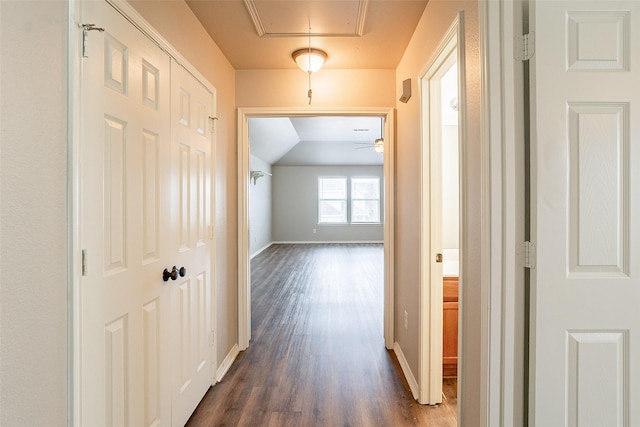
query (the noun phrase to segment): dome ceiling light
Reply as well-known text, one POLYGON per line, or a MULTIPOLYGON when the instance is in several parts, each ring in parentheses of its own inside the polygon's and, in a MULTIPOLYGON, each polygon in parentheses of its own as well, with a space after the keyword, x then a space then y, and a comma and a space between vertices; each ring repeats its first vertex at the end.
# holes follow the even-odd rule
POLYGON ((310 73, 317 72, 322 67, 328 56, 327 53, 319 49, 313 48, 303 48, 297 50, 292 53, 292 57, 300 69, 305 72, 310 73))
POLYGON ((311 46, 311 24, 309 23, 308 43, 308 47, 297 50, 292 53, 292 57, 300 69, 308 74, 308 81, 309 85, 308 94, 309 105, 311 105, 312 98, 311 79, 311 74, 318 71, 321 68, 328 57, 327 53, 319 49, 313 48, 311 46))

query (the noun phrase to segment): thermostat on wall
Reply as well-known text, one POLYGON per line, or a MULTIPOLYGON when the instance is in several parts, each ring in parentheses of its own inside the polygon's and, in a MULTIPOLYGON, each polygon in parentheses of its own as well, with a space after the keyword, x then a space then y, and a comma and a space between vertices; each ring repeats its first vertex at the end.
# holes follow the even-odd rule
POLYGON ((399 100, 400 101, 404 103, 407 103, 411 96, 411 80, 410 78, 403 80, 402 91, 399 100))

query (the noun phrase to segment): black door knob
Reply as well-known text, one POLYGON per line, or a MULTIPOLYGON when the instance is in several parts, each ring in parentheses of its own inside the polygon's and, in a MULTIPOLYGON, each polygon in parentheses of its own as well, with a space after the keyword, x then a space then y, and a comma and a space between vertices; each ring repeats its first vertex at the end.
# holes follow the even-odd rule
POLYGON ((186 274, 186 269, 184 266, 180 268, 178 272, 180 277, 184 277, 186 274))
POLYGON ((176 280, 178 275, 178 271, 175 265, 170 272, 169 270, 165 268, 163 272, 163 281, 168 281, 170 277, 172 280, 176 280))

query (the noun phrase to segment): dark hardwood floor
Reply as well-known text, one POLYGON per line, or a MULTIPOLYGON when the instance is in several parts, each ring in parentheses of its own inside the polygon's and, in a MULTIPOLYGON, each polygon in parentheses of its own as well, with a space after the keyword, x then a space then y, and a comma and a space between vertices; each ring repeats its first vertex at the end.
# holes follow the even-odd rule
POLYGON ((385 349, 383 339, 383 246, 378 244, 319 244, 315 245, 273 245, 252 260, 252 335, 250 347, 239 356, 222 381, 210 389, 188 422, 189 426, 456 426, 457 406, 455 379, 445 381, 443 403, 436 407, 419 405, 412 397, 394 353, 385 349))

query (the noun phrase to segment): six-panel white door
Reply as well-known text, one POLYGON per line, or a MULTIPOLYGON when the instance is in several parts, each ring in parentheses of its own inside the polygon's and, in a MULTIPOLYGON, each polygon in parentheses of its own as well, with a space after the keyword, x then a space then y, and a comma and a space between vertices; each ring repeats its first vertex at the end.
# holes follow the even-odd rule
MULTIPOLYGON (((184 424, 212 381, 211 348, 208 338, 211 334, 210 273, 211 239, 207 231, 210 224, 210 163, 211 134, 197 130, 177 140, 172 132, 172 74, 179 76, 181 71, 166 54, 104 1, 83 2, 82 20, 104 28, 105 32, 90 31, 87 58, 82 58, 82 139, 80 197, 81 244, 85 253, 86 271, 80 285, 80 425, 164 426, 184 424), (163 281, 163 269, 171 270, 174 265, 186 267, 186 275, 163 281), (186 146, 191 158, 179 157, 186 146), (185 238, 183 229, 193 233, 185 238)), ((206 106, 204 115, 212 112, 213 94, 200 91, 193 99, 197 104, 186 107, 200 114, 200 105, 206 106)), ((196 79, 186 73, 182 78, 182 86, 195 85, 196 79)), ((194 115, 193 123, 203 122, 194 115)))
POLYGON ((634 32, 640 28, 640 2, 633 1, 534 1, 531 16, 536 41, 532 67, 532 236, 537 246, 537 266, 532 270, 531 395, 531 424, 538 426, 631 426, 640 423, 640 311, 640 169, 640 39, 634 32))
POLYGON ((170 110, 170 58, 129 24, 121 15, 104 2, 83 2, 83 20, 105 28, 104 33, 91 31, 87 57, 82 60, 81 241, 85 252, 86 272, 80 285, 81 301, 81 425, 132 426, 170 425, 171 412, 168 341, 165 337, 169 319, 169 289, 160 276, 168 261, 168 199, 165 192, 170 177, 165 172, 169 163, 170 126, 167 120, 170 110))
POLYGON ((176 283, 171 284, 171 304, 175 312, 173 319, 173 342, 177 351, 174 355, 173 412, 173 425, 184 425, 193 411, 212 383, 212 352, 213 338, 211 334, 211 243, 212 236, 211 219, 211 190, 210 181, 212 114, 213 101, 211 92, 191 76, 188 71, 173 61, 172 65, 171 158, 171 181, 170 222, 171 238, 170 259, 175 260, 178 269, 184 268, 185 276, 179 277, 176 283))

